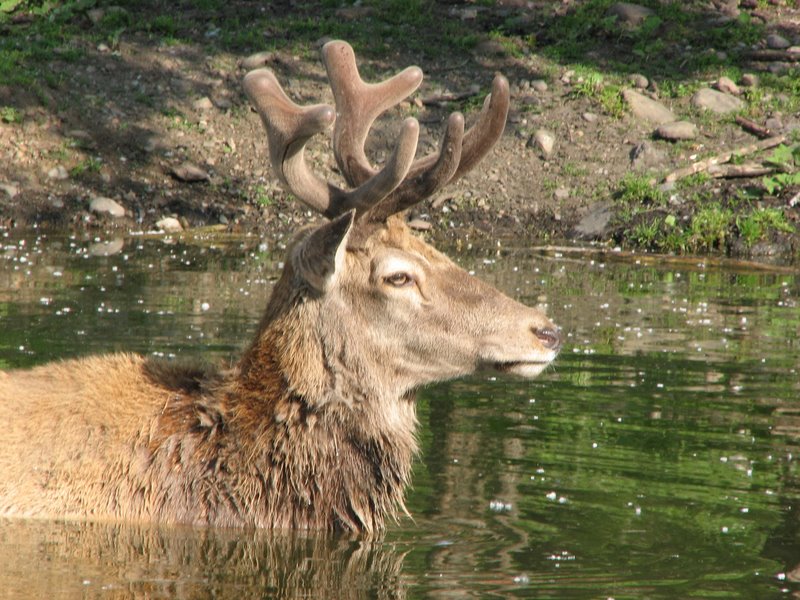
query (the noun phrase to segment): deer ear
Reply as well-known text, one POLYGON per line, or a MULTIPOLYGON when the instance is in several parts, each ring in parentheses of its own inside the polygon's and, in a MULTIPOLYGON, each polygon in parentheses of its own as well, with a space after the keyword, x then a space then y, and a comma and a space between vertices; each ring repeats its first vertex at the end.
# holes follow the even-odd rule
POLYGON ((348 237, 353 225, 355 216, 355 210, 351 210, 315 229, 295 248, 292 259, 295 270, 312 288, 320 292, 324 292, 334 284, 344 265, 348 237))

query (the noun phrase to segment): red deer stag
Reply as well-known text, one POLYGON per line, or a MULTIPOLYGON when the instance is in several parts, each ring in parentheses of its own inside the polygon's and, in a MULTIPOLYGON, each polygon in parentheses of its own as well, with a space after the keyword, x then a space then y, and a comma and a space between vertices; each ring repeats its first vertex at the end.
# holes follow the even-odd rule
POLYGON ((379 84, 366 84, 359 75, 351 46, 341 41, 326 43, 322 54, 337 106, 298 106, 285 95, 272 72, 263 68, 246 74, 243 86, 266 127, 270 161, 279 179, 301 201, 330 220, 298 232, 289 248, 285 269, 276 284, 254 339, 236 367, 228 370, 183 366, 130 354, 89 357, 0 374, 0 440, 0 515, 11 516, 372 532, 383 529, 385 518, 405 510, 403 496, 416 450, 415 390, 426 384, 458 377, 484 366, 533 378, 556 357, 561 341, 557 328, 538 310, 520 304, 473 277, 410 232, 398 214, 464 174, 480 161, 504 131, 509 99, 508 81, 498 75, 475 125, 465 132, 462 114, 451 114, 438 154, 414 160, 420 125, 412 117, 403 122, 394 150, 382 170, 376 171, 365 156, 364 143, 375 118, 415 91, 423 73, 414 66, 379 84), (333 150, 350 190, 319 179, 303 160, 308 139, 333 125, 333 150))

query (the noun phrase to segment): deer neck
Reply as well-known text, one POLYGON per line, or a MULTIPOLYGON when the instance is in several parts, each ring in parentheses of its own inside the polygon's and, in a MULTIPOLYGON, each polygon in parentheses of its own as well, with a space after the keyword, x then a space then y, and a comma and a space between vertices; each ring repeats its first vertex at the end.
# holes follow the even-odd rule
POLYGON ((414 397, 388 394, 383 390, 372 390, 337 377, 341 365, 335 364, 315 328, 306 325, 313 322, 314 304, 300 302, 287 314, 266 316, 256 340, 243 356, 236 381, 228 398, 234 428, 239 439, 250 440, 252 452, 261 453, 263 462, 270 466, 269 481, 288 514, 277 516, 278 526, 325 528, 334 523, 343 529, 369 532, 382 529, 384 518, 405 510, 403 499, 417 445, 415 433, 417 423, 414 397))

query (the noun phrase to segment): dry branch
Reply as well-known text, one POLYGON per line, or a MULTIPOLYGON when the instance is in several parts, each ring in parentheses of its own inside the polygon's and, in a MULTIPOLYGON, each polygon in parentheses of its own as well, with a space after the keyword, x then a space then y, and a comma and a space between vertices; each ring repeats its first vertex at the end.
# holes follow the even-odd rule
POLYGON ((728 162, 735 156, 739 157, 745 156, 777 146, 786 141, 785 135, 778 135, 757 142, 698 161, 686 167, 677 170, 670 173, 664 178, 664 182, 673 182, 685 177, 701 172, 708 171, 710 167, 728 162))
POLYGON ((757 163, 747 163, 736 165, 729 164, 719 165, 711 165, 708 169, 708 173, 711 177, 718 178, 746 178, 763 176, 774 172, 776 169, 757 163))
POLYGON ((771 62, 775 61, 796 62, 800 62, 800 52, 785 50, 764 49, 754 51, 749 54, 747 58, 757 61, 771 62))
POLYGON ((763 139, 772 136, 772 132, 767 128, 763 127, 753 121, 738 115, 735 119, 736 123, 740 125, 746 131, 763 139))
POLYGON ((420 99, 422 104, 428 106, 432 105, 435 106, 442 106, 452 102, 458 102, 466 100, 476 96, 480 93, 480 89, 472 90, 459 93, 445 93, 420 99))

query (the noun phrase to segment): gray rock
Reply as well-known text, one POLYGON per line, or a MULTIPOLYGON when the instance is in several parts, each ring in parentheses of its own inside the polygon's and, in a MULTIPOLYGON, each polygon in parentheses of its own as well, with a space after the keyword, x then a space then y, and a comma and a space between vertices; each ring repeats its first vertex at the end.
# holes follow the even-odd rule
POLYGON ((213 104, 210 98, 204 96, 198 99, 193 102, 193 109, 204 112, 209 110, 213 108, 213 104))
POLYGON ((744 107, 743 101, 738 98, 722 92, 708 88, 704 88, 697 91, 691 98, 691 104, 698 108, 708 110, 717 114, 725 114, 739 110, 744 107))
POLYGON ((611 229, 610 225, 615 214, 614 205, 609 202, 605 203, 600 203, 590 208, 587 212, 569 233, 569 237, 573 239, 584 240, 595 240, 607 238, 611 229))
POLYGON ((667 123, 676 120, 675 115, 665 106, 661 103, 633 90, 627 89, 622 92, 624 99, 635 116, 640 119, 657 124, 667 123))
POLYGON ((15 184, 11 183, 0 183, 0 191, 4 192, 9 198, 13 198, 18 195, 19 191, 19 187, 15 184))
POLYGON ((213 104, 219 109, 223 110, 227 110, 231 108, 233 104, 231 100, 224 96, 214 96, 212 99, 213 104))
POLYGON ((91 198, 89 207, 91 211, 97 214, 107 214, 113 217, 117 218, 126 216, 124 207, 114 200, 110 198, 101 196, 91 198))
POLYGON ((752 73, 746 73, 741 76, 741 85, 747 87, 754 87, 758 86, 759 80, 757 75, 752 73))
POLYGON ((556 199, 562 201, 568 199, 570 196, 570 191, 568 188, 560 187, 555 190, 554 195, 556 199))
POLYGON ((769 130, 775 132, 779 132, 783 130, 784 126, 783 122, 780 118, 776 116, 772 116, 765 120, 765 127, 769 130))
POLYGON ((581 116, 583 120, 589 123, 593 123, 597 121, 598 117, 595 113, 588 112, 584 112, 581 116))
POLYGON ((776 61, 768 64, 767 69, 771 74, 778 75, 783 75, 793 68, 793 65, 787 62, 776 61))
POLYGON ((688 140, 695 139, 698 134, 697 128, 693 123, 686 121, 676 121, 674 122, 661 124, 654 133, 660 138, 671 141, 688 140))
POLYGON ((639 89, 645 89, 648 87, 649 83, 648 79, 644 76, 640 74, 634 74, 630 76, 630 81, 633 86, 639 89))
POLYGON ((665 152, 660 149, 655 145, 649 142, 642 142, 634 147, 631 151, 630 156, 632 169, 640 171, 658 168, 662 167, 667 159, 665 152))
POLYGON ((542 152, 545 158, 548 158, 553 152, 555 144, 555 136, 547 130, 539 129, 534 134, 529 142, 529 146, 537 148, 542 152))
POLYGON ((791 42, 781 35, 776 33, 772 33, 767 36, 766 41, 768 48, 773 49, 785 49, 791 47, 791 42))
POLYGON ((728 77, 722 76, 714 83, 714 88, 721 92, 737 96, 741 93, 739 86, 728 77))
POLYGON ((241 66, 248 71, 266 66, 273 57, 273 52, 263 51, 251 55, 242 60, 241 66))
POLYGON ((531 82, 531 88, 535 91, 541 93, 548 91, 548 86, 546 82, 542 80, 535 80, 531 82))
POLYGON ((141 141, 140 145, 140 149, 146 153, 151 153, 162 147, 161 146, 161 142, 159 138, 155 135, 149 135, 141 141))
POLYGON ((160 230, 166 233, 175 233, 183 231, 183 227, 178 219, 171 217, 165 217, 156 222, 156 227, 160 230))
POLYGON ((508 52, 506 48, 499 40, 493 39, 485 39, 478 43, 474 50, 474 53, 479 56, 505 56, 508 52))
POLYGON ((58 180, 64 180, 68 178, 69 174, 63 166, 59 165, 47 171, 48 178, 58 180))
POLYGON ((99 242, 97 242, 90 245, 88 251, 91 256, 109 256, 117 254, 124 248, 124 238, 113 238, 115 239, 99 242))
POLYGON ((633 3, 619 2, 610 6, 606 15, 616 17, 619 25, 626 28, 636 28, 643 24, 646 19, 654 14, 653 10, 633 3))
POLYGON ((184 162, 184 163, 171 169, 172 175, 181 181, 188 182, 208 181, 210 177, 206 171, 190 162, 184 162))
POLYGON ((105 10, 101 8, 94 8, 89 10, 85 13, 94 26, 98 24, 103 20, 105 14, 105 10))

